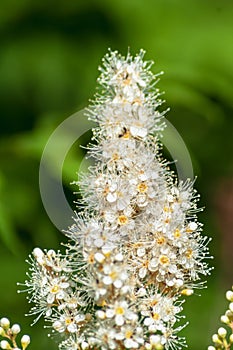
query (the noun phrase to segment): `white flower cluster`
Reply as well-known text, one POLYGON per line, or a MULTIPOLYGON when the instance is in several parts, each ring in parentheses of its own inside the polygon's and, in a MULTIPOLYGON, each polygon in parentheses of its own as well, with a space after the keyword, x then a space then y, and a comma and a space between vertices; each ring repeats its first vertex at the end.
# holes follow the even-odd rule
POLYGON ((162 103, 159 92, 155 87, 157 77, 150 72, 151 62, 143 61, 143 50, 133 58, 129 53, 126 58, 112 51, 104 57, 99 82, 103 90, 88 109, 89 118, 99 123, 98 127, 93 130, 95 144, 89 147, 89 155, 95 157, 96 165, 90 168, 90 173, 81 180, 79 184, 83 198, 82 203, 84 210, 76 216, 75 223, 66 233, 70 241, 65 254, 56 253, 52 250, 46 251, 36 248, 30 261, 31 267, 30 278, 25 283, 30 294, 29 301, 35 303, 30 314, 38 314, 36 321, 42 314, 49 323, 53 332, 60 332, 65 338, 60 344, 60 349, 68 350, 83 349, 119 350, 128 349, 181 349, 186 342, 176 334, 185 326, 176 324, 182 317, 182 295, 192 295, 193 288, 202 286, 200 278, 209 274, 210 269, 204 260, 209 257, 207 245, 209 240, 201 235, 202 225, 196 221, 197 197, 192 181, 180 182, 169 171, 167 163, 161 156, 158 135, 164 128, 163 114, 156 109, 162 103))

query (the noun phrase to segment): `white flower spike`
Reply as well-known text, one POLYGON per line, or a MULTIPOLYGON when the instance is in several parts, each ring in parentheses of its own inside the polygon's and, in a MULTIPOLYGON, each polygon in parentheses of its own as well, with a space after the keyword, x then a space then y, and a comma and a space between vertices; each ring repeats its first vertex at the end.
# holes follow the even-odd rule
MULTIPOLYGON (((145 51, 141 50, 134 58, 129 52, 125 58, 116 51, 111 51, 104 57, 98 81, 102 89, 87 110, 88 117, 98 123, 98 127, 93 130, 94 145, 89 145, 88 154, 96 158, 96 163, 79 183, 84 211, 76 215, 74 224, 67 232, 70 241, 64 254, 35 248, 30 259, 31 264, 29 277, 25 284, 29 293, 29 301, 35 304, 29 313, 36 316, 36 322, 42 315, 54 332, 64 336, 58 348, 65 350, 83 349, 87 350, 148 349, 181 349, 185 344, 185 340, 177 334, 185 325, 177 327, 176 322, 181 320, 183 297, 193 294, 193 289, 202 286, 201 277, 209 274, 211 270, 205 260, 209 257, 207 245, 209 240, 200 233, 202 225, 198 223, 196 215, 198 197, 193 187, 193 181, 180 182, 168 168, 168 163, 161 155, 159 137, 165 126, 164 113, 157 109, 162 103, 159 90, 155 88, 159 74, 155 75, 150 70, 152 63, 143 60, 145 51)), ((231 293, 227 296, 231 301, 231 293)))

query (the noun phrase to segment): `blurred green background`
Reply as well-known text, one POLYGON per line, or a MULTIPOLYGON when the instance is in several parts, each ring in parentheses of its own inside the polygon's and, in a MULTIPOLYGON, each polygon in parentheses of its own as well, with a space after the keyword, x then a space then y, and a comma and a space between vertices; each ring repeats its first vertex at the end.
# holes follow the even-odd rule
MULTIPOLYGON (((205 225, 204 233, 214 238, 209 246, 215 258, 213 262, 215 268, 208 282, 208 288, 201 291, 202 297, 195 295, 185 303, 185 312, 190 325, 182 332, 187 338, 189 349, 196 350, 205 349, 210 342, 211 335, 219 325, 218 317, 225 309, 224 291, 233 284, 233 231, 233 146, 233 1, 227 0, 105 0, 101 1, 81 0, 57 1, 1 0, 0 9, 0 159, 0 315, 10 317, 13 322, 21 322, 24 332, 32 334, 32 349, 57 349, 56 344, 47 338, 42 322, 32 328, 28 325, 32 320, 23 316, 29 309, 24 294, 17 294, 16 281, 24 281, 27 267, 25 260, 33 247, 57 248, 64 237, 51 223, 43 207, 39 194, 38 173, 40 158, 48 137, 58 125, 70 115, 86 106, 95 91, 98 65, 109 47, 126 54, 129 46, 133 54, 144 48, 147 52, 145 58, 155 60, 153 72, 166 71, 159 84, 171 109, 167 117, 176 128, 187 145, 192 158, 194 171, 197 176, 196 187, 201 195, 201 205, 207 208, 198 217, 205 225)), ((68 154, 63 170, 64 188, 71 205, 73 200, 71 181, 75 179, 84 152, 76 145, 68 154)), ((87 144, 90 134, 82 139, 82 143, 87 144)))

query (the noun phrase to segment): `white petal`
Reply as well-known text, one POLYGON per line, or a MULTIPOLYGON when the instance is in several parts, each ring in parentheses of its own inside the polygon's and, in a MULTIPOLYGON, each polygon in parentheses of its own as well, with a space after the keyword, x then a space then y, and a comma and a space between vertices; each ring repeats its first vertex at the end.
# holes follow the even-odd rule
POLYGON ((146 181, 148 178, 148 176, 144 173, 141 174, 137 177, 142 181, 146 181))
POLYGON ((124 324, 124 319, 122 315, 117 315, 115 318, 116 325, 121 326, 124 324))
POLYGON ((99 288, 99 294, 102 296, 106 294, 107 290, 105 288, 101 288, 100 290, 99 288))
POLYGON ((51 249, 47 252, 47 256, 50 258, 52 258, 56 257, 56 252, 52 249, 51 249))
POLYGON ((103 320, 104 318, 105 320, 106 315, 104 311, 100 310, 97 310, 96 315, 97 317, 103 320))
POLYGON ((158 259, 152 259, 149 263, 148 269, 151 271, 155 271, 156 270, 158 265, 157 260, 158 259))
POLYGON ((102 254, 97 252, 94 257, 95 257, 95 260, 100 263, 103 263, 104 259, 105 261, 105 256, 102 254))
POLYGON ((71 333, 75 333, 77 330, 77 326, 73 323, 72 323, 68 325, 67 330, 71 333))
POLYGON ((151 335, 150 337, 150 341, 151 345, 158 345, 160 342, 160 336, 156 335, 151 335))
POLYGON ((125 198, 121 198, 123 199, 119 199, 117 203, 117 209, 121 211, 122 210, 124 210, 127 206, 129 202, 129 199, 125 198))
POLYGON ((119 280, 114 281, 113 285, 118 289, 122 287, 123 283, 122 281, 118 279, 119 280))
POLYGON ((106 317, 108 318, 112 318, 115 314, 114 310, 112 309, 107 309, 106 312, 106 317))
POLYGON ((120 279, 124 281, 128 279, 128 274, 125 272, 121 272, 120 275, 120 279))
POLYGON ((77 323, 81 322, 85 320, 85 315, 81 314, 79 314, 75 316, 75 320, 77 323))
POLYGON ((82 350, 85 350, 89 348, 89 344, 87 342, 83 341, 81 344, 81 346, 82 350))
POLYGON ((140 278, 144 278, 145 277, 147 273, 147 269, 144 267, 140 269, 139 272, 139 276, 140 278))
POLYGON ((184 283, 182 279, 177 279, 175 282, 175 286, 178 288, 182 286, 184 283))
POLYGON ((117 189, 117 183, 114 182, 114 184, 113 182, 109 188, 110 192, 115 192, 117 189))
POLYGON ((138 248, 137 251, 137 256, 139 257, 143 257, 145 255, 146 251, 144 247, 140 247, 142 248, 138 248))
POLYGON ((188 224, 188 228, 192 231, 195 231, 196 230, 198 226, 196 222, 191 222, 188 224))
POLYGON ((145 317, 144 323, 147 327, 148 326, 152 324, 153 322, 153 320, 151 318, 147 317, 146 319, 145 317))
POLYGON ((52 304, 54 302, 55 296, 56 295, 54 295, 50 293, 51 294, 48 294, 47 298, 47 302, 48 304, 52 304))
POLYGON ((112 284, 113 281, 112 278, 108 277, 110 276, 106 276, 103 278, 103 283, 106 285, 108 285, 112 284))
POLYGON ((118 261, 123 261, 123 257, 124 258, 122 253, 118 253, 115 257, 115 260, 118 261))
POLYGON ((124 345, 127 349, 138 348, 139 345, 134 340, 129 338, 130 339, 126 339, 124 342, 124 345))
POLYGON ((111 192, 109 193, 108 194, 106 198, 109 203, 112 203, 116 201, 117 199, 117 193, 116 192, 112 193, 111 192))
POLYGON ((111 223, 116 219, 116 215, 111 212, 106 212, 108 211, 104 212, 104 217, 106 220, 107 221, 111 223))
POLYGON ((136 136, 143 138, 147 135, 147 129, 139 126, 131 126, 130 129, 130 133, 131 133, 133 137, 138 137, 136 136))
POLYGON ((94 241, 94 245, 99 248, 103 245, 103 240, 100 238, 99 238, 94 241))
POLYGON ((115 339, 118 340, 123 340, 124 339, 124 335, 121 331, 119 334, 118 332, 115 336, 115 339))
POLYGON ((53 324, 53 328, 57 331, 61 333, 62 332, 66 329, 65 328, 63 324, 59 321, 55 321, 53 324))
POLYGON ((56 294, 56 298, 60 300, 65 298, 66 293, 62 290, 61 290, 56 294))
POLYGON ((142 287, 138 290, 137 295, 141 297, 146 295, 146 289, 142 287))

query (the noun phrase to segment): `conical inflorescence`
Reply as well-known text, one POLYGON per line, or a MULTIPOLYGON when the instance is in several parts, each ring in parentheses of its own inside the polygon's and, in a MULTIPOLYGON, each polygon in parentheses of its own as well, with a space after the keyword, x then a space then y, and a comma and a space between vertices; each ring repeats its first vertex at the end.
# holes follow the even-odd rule
POLYGON ((64 253, 35 248, 29 261, 31 265, 28 279, 25 283, 29 294, 29 301, 34 303, 30 313, 39 317, 44 317, 53 333, 60 333, 61 339, 59 346, 62 350, 88 349, 92 350, 127 349, 179 349, 185 346, 185 340, 177 335, 184 326, 181 315, 183 296, 192 294, 193 288, 202 286, 201 277, 209 274, 210 270, 206 261, 209 256, 207 244, 209 239, 201 235, 202 227, 196 217, 198 196, 193 188, 193 180, 179 181, 169 169, 168 164, 161 155, 158 135, 162 132, 164 126, 163 113, 157 111, 162 102, 159 91, 155 87, 158 78, 150 70, 152 63, 142 60, 145 52, 141 50, 134 58, 129 53, 125 58, 117 52, 110 51, 104 58, 98 83, 102 88, 87 111, 88 117, 99 124, 93 131, 94 144, 89 146, 88 154, 95 158, 95 164, 79 183, 82 196, 81 211, 76 215, 74 224, 66 233, 70 241, 64 253))

